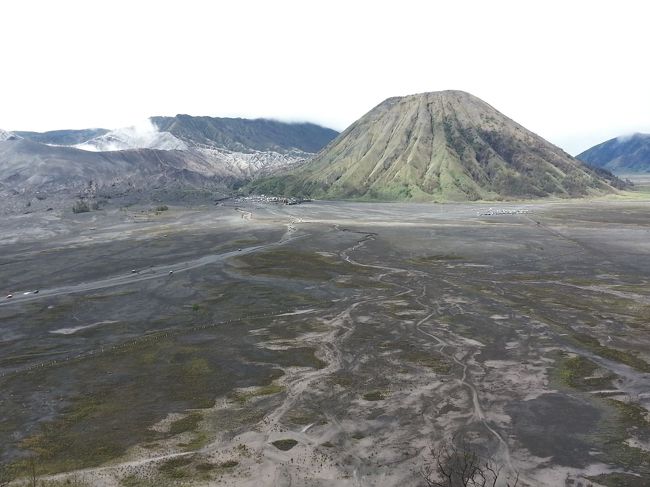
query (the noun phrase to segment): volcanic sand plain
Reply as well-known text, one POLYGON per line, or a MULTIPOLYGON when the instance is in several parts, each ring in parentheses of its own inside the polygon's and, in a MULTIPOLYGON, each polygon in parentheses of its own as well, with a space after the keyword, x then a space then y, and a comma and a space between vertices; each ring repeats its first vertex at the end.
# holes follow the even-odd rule
POLYGON ((290 206, 231 200, 217 206, 173 207, 163 212, 134 207, 75 214, 60 211, 7 217, 0 224, 0 459, 25 476, 33 464, 45 485, 311 485, 422 485, 421 469, 432 461, 431 449, 458 438, 502 467, 501 480, 519 478, 519 485, 565 485, 567 479, 588 478, 597 485, 647 485, 650 472, 650 203, 643 201, 575 201, 526 204, 417 204, 313 202, 290 206))

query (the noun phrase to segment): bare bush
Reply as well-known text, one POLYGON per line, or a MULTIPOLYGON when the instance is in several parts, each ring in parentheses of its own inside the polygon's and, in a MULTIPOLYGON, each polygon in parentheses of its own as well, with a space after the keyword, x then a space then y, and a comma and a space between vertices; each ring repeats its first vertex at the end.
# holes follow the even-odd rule
POLYGON ((428 487, 495 487, 500 484, 509 487, 517 486, 519 479, 518 472, 513 479, 507 478, 504 483, 500 482, 503 466, 490 459, 482 459, 472 446, 463 441, 459 446, 451 440, 436 449, 431 448, 431 461, 424 465, 421 471, 421 475, 428 487))
POLYGON ((5 487, 9 485, 16 477, 15 470, 12 466, 8 465, 0 465, 0 487, 5 487))
POLYGON ((81 200, 76 201, 73 206, 72 209, 73 213, 82 213, 89 212, 90 208, 87 202, 83 200, 79 199, 81 200))
POLYGON ((37 466, 36 460, 34 456, 30 456, 28 460, 28 478, 30 487, 37 487, 38 483, 37 466))

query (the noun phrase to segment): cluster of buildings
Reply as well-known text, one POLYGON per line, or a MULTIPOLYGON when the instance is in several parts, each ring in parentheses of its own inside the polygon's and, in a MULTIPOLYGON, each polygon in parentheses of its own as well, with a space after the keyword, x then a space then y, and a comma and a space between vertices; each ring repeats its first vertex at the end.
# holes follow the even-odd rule
POLYGON ((284 197, 261 195, 252 195, 250 196, 245 196, 236 198, 236 201, 259 202, 268 203, 272 203, 290 205, 294 205, 309 201, 311 200, 306 199, 291 197, 284 197))
POLYGON ((481 210, 477 212, 477 216, 487 216, 500 215, 521 214, 527 214, 531 212, 527 209, 523 208, 501 208, 493 209, 495 208, 490 208, 486 210, 481 210))

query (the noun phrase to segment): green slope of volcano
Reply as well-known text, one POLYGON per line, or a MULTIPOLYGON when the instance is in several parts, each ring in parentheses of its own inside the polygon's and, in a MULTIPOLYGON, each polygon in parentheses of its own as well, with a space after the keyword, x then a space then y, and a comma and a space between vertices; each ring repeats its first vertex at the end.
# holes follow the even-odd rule
POLYGON ((426 201, 460 201, 486 199, 530 198, 549 196, 570 197, 612 192, 623 184, 606 171, 591 168, 515 122, 475 96, 459 91, 442 91, 387 99, 350 126, 306 164, 289 173, 259 180, 250 187, 255 192, 329 199, 407 200, 426 201))

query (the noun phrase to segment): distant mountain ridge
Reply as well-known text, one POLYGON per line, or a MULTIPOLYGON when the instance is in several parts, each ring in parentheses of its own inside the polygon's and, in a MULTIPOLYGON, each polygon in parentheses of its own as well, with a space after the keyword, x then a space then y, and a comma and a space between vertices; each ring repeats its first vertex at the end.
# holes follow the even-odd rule
POLYGON ((611 192, 624 184, 606 171, 598 171, 585 165, 562 150, 521 126, 475 96, 459 91, 445 91, 388 98, 350 126, 306 164, 290 172, 253 182, 250 186, 251 191, 272 194, 297 195, 328 199, 343 199, 441 201, 460 201, 486 199, 581 196, 611 192))
POLYGON ((183 150, 190 148, 211 148, 238 152, 271 151, 282 153, 299 151, 309 154, 316 153, 337 136, 337 131, 307 122, 284 122, 268 119, 225 118, 202 116, 178 115, 172 117, 155 116, 148 119, 145 123, 113 130, 102 129, 60 130, 40 133, 23 131, 13 133, 23 138, 49 145, 73 146, 84 150, 101 151, 140 149, 183 150))
POLYGON ((298 150, 308 153, 316 153, 339 134, 336 131, 310 123, 290 123, 267 119, 221 118, 213 117, 198 117, 186 115, 177 115, 173 117, 152 117, 151 121, 161 132, 168 132, 189 145, 200 145, 225 149, 235 151, 271 151, 282 152, 294 150, 298 150))
POLYGON ((182 115, 175 117, 156 117, 140 124, 110 131, 105 129, 65 130, 41 133, 0 131, 0 187, 14 192, 64 192, 82 187, 90 181, 97 187, 146 189, 167 184, 227 188, 269 173, 301 164, 335 136, 338 132, 313 124, 296 124, 267 120, 223 119, 182 115))
POLYGON ((606 169, 618 174, 635 173, 650 173, 650 134, 635 133, 636 134, 614 138, 597 145, 579 154, 577 158, 592 166, 606 169))
POLYGON ((101 136, 109 132, 110 130, 99 128, 93 129, 69 130, 58 130, 43 132, 19 131, 14 131, 13 133, 23 138, 44 144, 55 145, 65 145, 70 146, 83 143, 93 138, 101 136))

